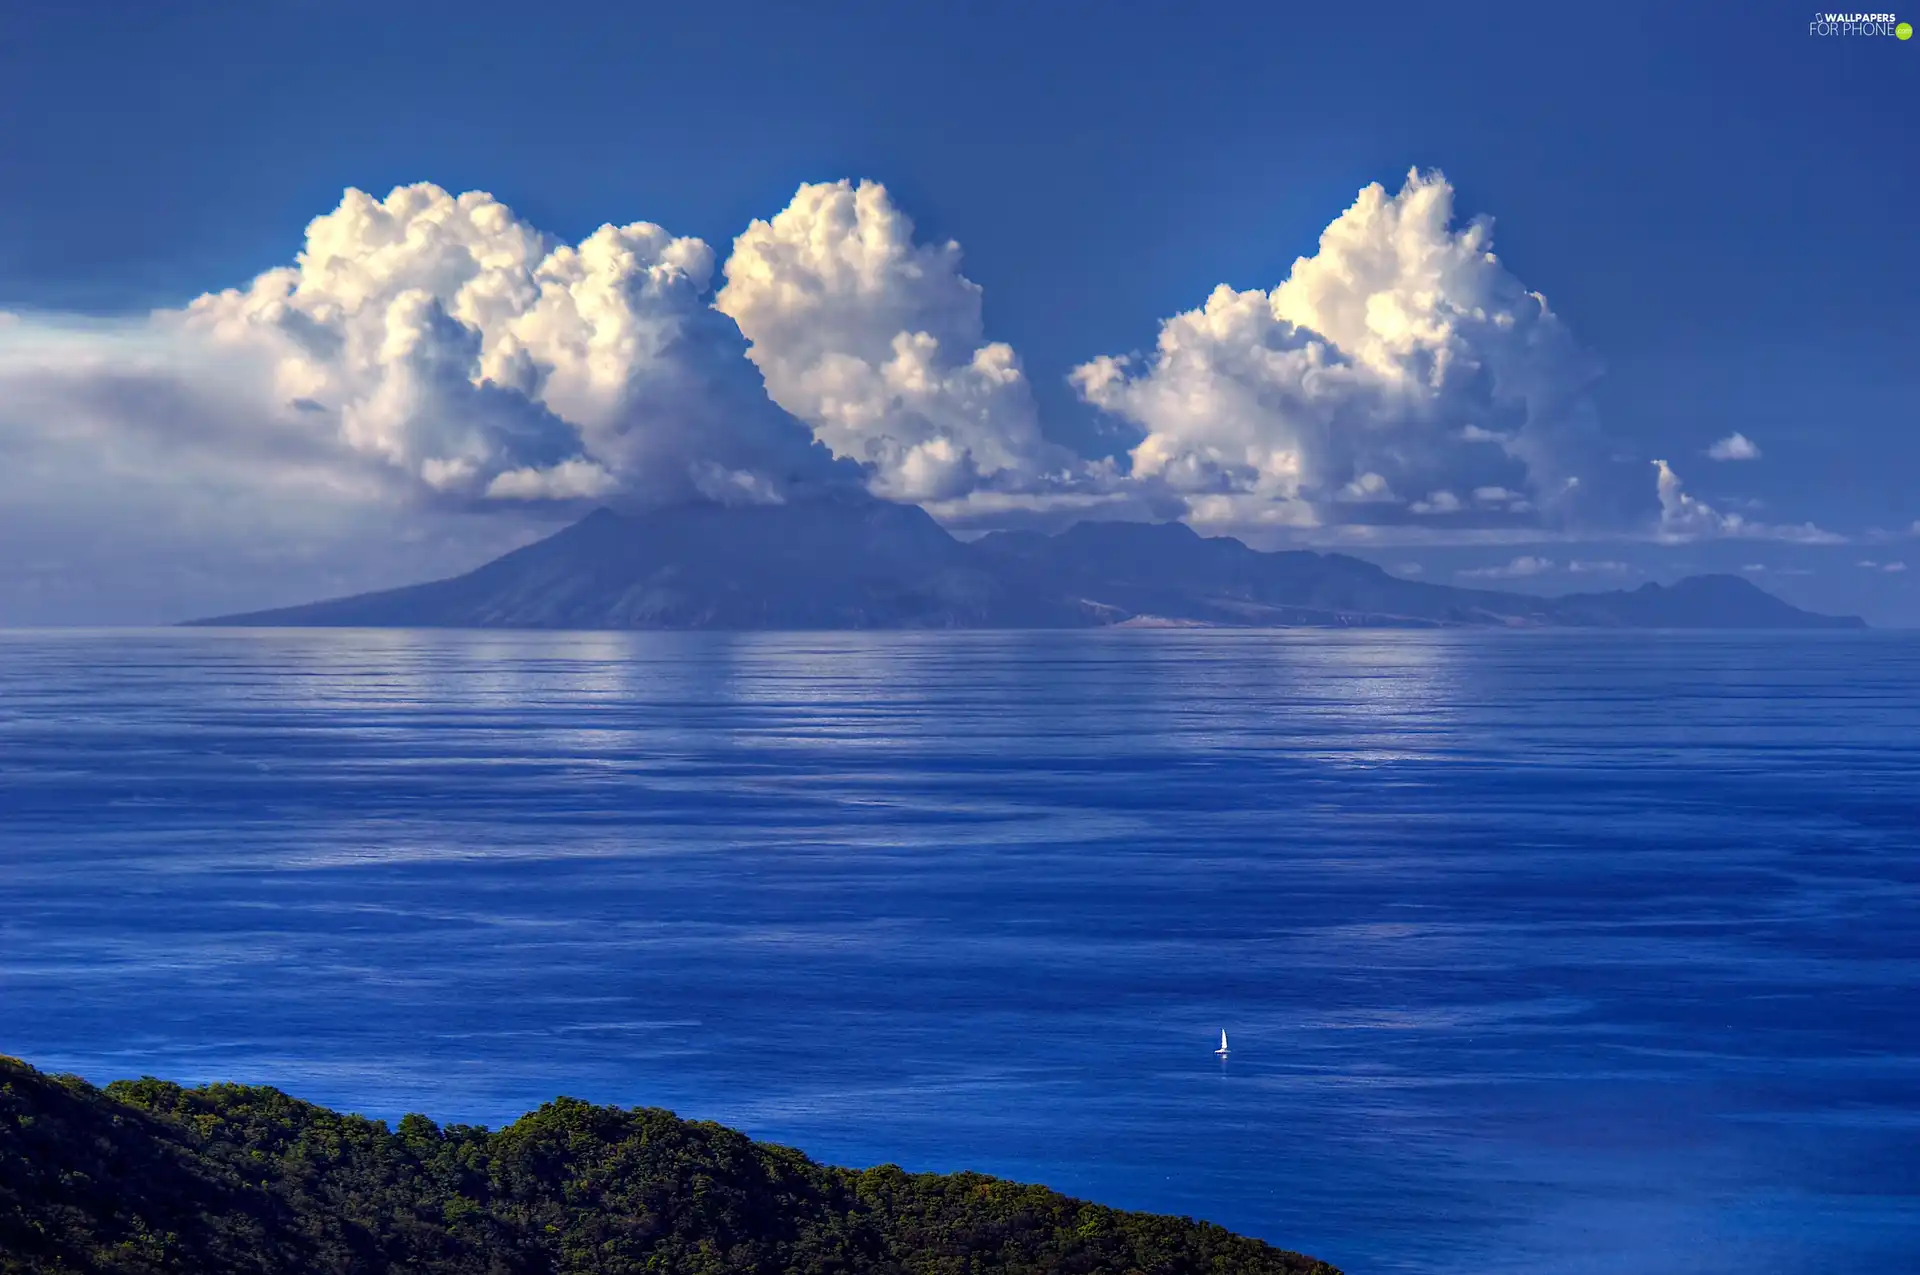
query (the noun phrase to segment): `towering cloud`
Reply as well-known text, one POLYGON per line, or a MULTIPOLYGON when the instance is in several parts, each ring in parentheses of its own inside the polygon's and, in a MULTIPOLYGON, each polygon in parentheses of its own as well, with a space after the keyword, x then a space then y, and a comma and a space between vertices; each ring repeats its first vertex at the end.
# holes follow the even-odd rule
POLYGON ((555 245, 484 192, 453 195, 425 184, 396 189, 383 201, 350 189, 337 210, 312 222, 296 266, 267 271, 245 289, 206 296, 160 321, 203 336, 216 348, 256 353, 271 367, 273 410, 329 422, 349 450, 385 461, 435 491, 469 498, 566 499, 625 493, 660 496, 693 490, 770 498, 797 475, 824 478, 824 460, 790 419, 772 407, 739 358, 739 337, 706 303, 714 258, 705 244, 644 222, 603 227, 577 246, 555 245))
POLYGON ((919 502, 953 500, 979 489, 1015 491, 1062 485, 1079 462, 1043 438, 1028 380, 1011 346, 984 340, 981 289, 962 274, 959 244, 916 244, 911 222, 877 182, 842 182, 801 186, 787 207, 768 221, 754 221, 735 241, 715 307, 736 321, 774 401, 807 423, 835 455, 872 466, 874 491, 891 498, 919 502))
POLYGON ((1621 487, 1606 463, 1585 391, 1596 369, 1540 295, 1523 287, 1492 254, 1489 222, 1452 227, 1452 189, 1441 175, 1413 172, 1397 195, 1373 184, 1322 234, 1317 254, 1296 260, 1288 277, 1269 292, 1217 287, 1202 306, 1164 321, 1156 348, 1147 358, 1100 357, 1076 369, 1072 379, 1086 400, 1137 425, 1144 434, 1131 453, 1134 477, 1166 484, 1184 496, 1194 519, 1229 524, 1430 520, 1487 525, 1570 519, 1621 487))

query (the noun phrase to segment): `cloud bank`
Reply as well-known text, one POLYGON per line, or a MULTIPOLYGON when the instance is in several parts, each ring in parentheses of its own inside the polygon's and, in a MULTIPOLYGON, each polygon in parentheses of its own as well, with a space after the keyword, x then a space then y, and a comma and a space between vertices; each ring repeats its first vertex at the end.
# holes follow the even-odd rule
MULTIPOLYGON (((1133 436, 1119 455, 1081 456, 1049 439, 1020 356, 984 331, 981 289, 964 275, 958 243, 925 243, 876 181, 803 184, 784 208, 742 230, 721 268, 710 245, 645 221, 606 225, 576 244, 545 235, 490 195, 412 184, 378 198, 355 189, 310 225, 291 263, 177 308, 112 322, 0 313, 0 536, 55 579, 94 570, 70 548, 91 534, 108 561, 102 511, 140 515, 119 551, 127 563, 251 557, 267 575, 291 563, 342 588, 464 567, 594 502, 777 501, 847 486, 926 507, 954 524, 1029 516, 1178 517, 1210 531, 1298 539, 1353 532, 1389 543, 1480 536, 1833 539, 1817 528, 1755 524, 1694 497, 1667 463, 1626 456, 1604 436, 1587 392, 1599 368, 1556 313, 1495 256, 1489 221, 1454 222, 1452 188, 1441 174, 1412 172, 1396 192, 1369 185, 1270 289, 1217 286, 1197 307, 1163 319, 1150 352, 1094 356, 1068 375, 1077 393, 1133 436)), ((1759 448, 1737 432, 1709 449, 1715 460, 1756 459, 1759 448)))

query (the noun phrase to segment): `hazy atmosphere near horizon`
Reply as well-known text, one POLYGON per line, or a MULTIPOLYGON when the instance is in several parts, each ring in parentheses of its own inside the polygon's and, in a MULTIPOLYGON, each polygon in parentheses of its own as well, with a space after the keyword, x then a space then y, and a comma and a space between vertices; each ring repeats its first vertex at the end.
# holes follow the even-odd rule
POLYGON ((0 7, 0 1275, 1897 1275, 1920 1263, 1920 82, 1913 16, 1695 4, 1528 5, 602 0, 15 0, 0 7))

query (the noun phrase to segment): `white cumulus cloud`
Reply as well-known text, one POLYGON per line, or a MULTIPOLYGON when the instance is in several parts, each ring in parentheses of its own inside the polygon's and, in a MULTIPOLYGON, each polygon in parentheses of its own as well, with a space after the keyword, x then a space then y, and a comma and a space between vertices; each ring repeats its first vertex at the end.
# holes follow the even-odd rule
POLYGON ((955 500, 981 489, 1004 492, 1066 487, 1080 462, 1044 439, 1030 385, 1012 347, 984 337, 981 288, 963 275, 958 243, 917 244, 911 222, 879 183, 842 181, 801 186, 787 206, 769 220, 756 220, 735 240, 715 306, 736 322, 775 402, 808 424, 834 455, 869 465, 875 493, 899 500, 934 503, 955 500))
POLYGON ((381 459, 438 492, 482 498, 569 499, 626 491, 662 497, 698 490, 704 467, 821 472, 805 433, 771 405, 741 366, 739 337, 707 305, 714 256, 706 244, 645 222, 604 226, 577 245, 553 242, 484 192, 452 195, 430 184, 397 188, 383 200, 350 189, 336 210, 313 221, 295 265, 265 272, 245 288, 200 297, 180 313, 157 315, 154 322, 198 336, 216 348, 255 355, 269 367, 277 413, 296 412, 311 429, 331 429, 351 451, 381 459))
POLYGON ((1192 510, 1227 499, 1239 510, 1296 508, 1267 520, 1304 524, 1351 520, 1353 484, 1376 481, 1383 491, 1429 492, 1404 512, 1429 516, 1467 511, 1456 491, 1484 493, 1470 514, 1482 524, 1575 517, 1582 505, 1620 490, 1616 481, 1595 481, 1596 428, 1585 390, 1596 369, 1540 295, 1522 286, 1492 253, 1489 222, 1453 226, 1453 190, 1441 174, 1413 172, 1396 195, 1372 185, 1322 234, 1317 254, 1296 260, 1288 277, 1270 291, 1217 287, 1201 307, 1165 320, 1150 356, 1102 356, 1075 369, 1072 380, 1086 400, 1143 431, 1130 456, 1135 480, 1158 482, 1186 497, 1192 510))
POLYGON ((1712 444, 1707 450, 1707 455, 1712 459, 1718 461, 1738 461, 1755 460, 1761 458, 1761 451, 1754 442, 1737 431, 1712 444))
POLYGON ((714 257, 705 244, 645 222, 604 226, 577 245, 553 242, 489 195, 422 184, 397 188, 383 200, 349 189, 336 209, 312 221, 293 264, 266 271, 245 285, 109 328, 30 323, 9 332, 8 386, 37 401, 36 421, 14 427, 58 431, 57 419, 81 407, 95 429, 133 434, 161 429, 185 452, 205 433, 237 453, 294 449, 343 471, 379 475, 441 500, 574 500, 616 494, 657 499, 708 491, 712 472, 755 475, 757 483, 718 486, 777 492, 792 482, 832 482, 832 460, 801 425, 770 403, 749 364, 738 331, 708 304, 714 257), (181 405, 171 416, 152 407, 156 397, 181 405))
POLYGON ((1401 503, 1385 479, 1376 473, 1366 471, 1341 488, 1335 498, 1350 501, 1395 504, 1401 503))
POLYGON ((1409 507, 1413 514, 1448 514, 1460 512, 1465 506, 1458 496, 1447 490, 1438 490, 1428 494, 1425 498, 1414 502, 1409 507))
POLYGON ((1655 459, 1652 463, 1656 470, 1656 488, 1661 510, 1657 534, 1660 539, 1672 542, 1716 538, 1773 540, 1813 544, 1842 543, 1845 538, 1808 523, 1793 525, 1768 524, 1749 520, 1735 512, 1724 512, 1687 492, 1680 477, 1664 459, 1655 459))

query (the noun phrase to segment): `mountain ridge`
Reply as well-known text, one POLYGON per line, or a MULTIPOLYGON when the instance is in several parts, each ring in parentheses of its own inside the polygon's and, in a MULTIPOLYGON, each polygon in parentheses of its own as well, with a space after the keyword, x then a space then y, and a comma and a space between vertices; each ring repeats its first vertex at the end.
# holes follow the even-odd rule
POLYGON ((1231 537, 1203 537, 1182 523, 1080 522, 1056 534, 998 531, 971 542, 960 542, 917 506, 836 497, 783 505, 683 505, 625 514, 601 508, 558 532, 447 580, 188 623, 214 626, 417 627, 573 629, 713 629, 1082 628, 1154 621, 1196 625, 1279 627, 1527 627, 1864 628, 1862 620, 1803 612, 1737 576, 1707 575, 1627 590, 1546 597, 1407 580, 1352 555, 1304 550, 1258 551, 1231 537))

